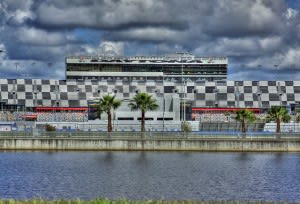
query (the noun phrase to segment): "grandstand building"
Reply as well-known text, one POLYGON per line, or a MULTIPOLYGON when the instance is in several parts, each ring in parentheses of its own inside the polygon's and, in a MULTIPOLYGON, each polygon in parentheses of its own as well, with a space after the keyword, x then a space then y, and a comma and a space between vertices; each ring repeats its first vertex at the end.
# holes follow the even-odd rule
MULTIPOLYGON (((260 112, 273 106, 282 106, 294 108, 298 106, 300 99, 300 81, 227 81, 227 58, 221 57, 198 57, 188 54, 177 54, 172 56, 162 57, 132 57, 124 58, 102 57, 66 57, 66 80, 18 79, 0 79, 0 100, 1 110, 40 112, 44 113, 43 118, 52 117, 50 113, 57 113, 51 120, 59 121, 66 120, 66 116, 58 113, 68 113, 68 117, 86 122, 88 114, 90 119, 97 117, 92 113, 86 113, 91 110, 90 105, 106 94, 112 94, 120 99, 124 99, 121 107, 114 111, 114 120, 139 120, 140 112, 132 112, 127 105, 137 92, 146 92, 152 94, 159 104, 159 110, 155 112, 147 112, 146 116, 147 120, 197 120, 197 115, 208 111, 220 113, 227 111, 235 111, 241 108, 249 108, 256 112, 260 112), (73 112, 80 113, 79 120, 73 112)), ((34 114, 28 114, 25 118, 39 118, 34 114)), ((101 119, 106 119, 104 114, 101 119)))
POLYGON ((193 81, 199 81, 204 80, 206 81, 227 80, 227 67, 228 61, 226 57, 196 57, 193 55, 186 53, 178 53, 174 55, 162 56, 160 57, 156 56, 144 57, 146 56, 126 57, 91 57, 84 56, 66 57, 66 79, 87 80, 128 80, 162 80, 164 76, 166 79, 178 81, 178 80, 187 79, 193 81))

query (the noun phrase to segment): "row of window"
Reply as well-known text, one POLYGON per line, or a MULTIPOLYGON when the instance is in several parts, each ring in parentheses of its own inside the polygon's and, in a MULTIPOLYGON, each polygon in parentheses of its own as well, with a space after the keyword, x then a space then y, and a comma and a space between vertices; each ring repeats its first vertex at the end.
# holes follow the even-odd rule
MULTIPOLYGON (((123 83, 131 81, 144 81, 142 82, 151 81, 162 81, 163 79, 162 77, 133 77, 127 76, 123 77, 117 76, 67 76, 68 81, 69 80, 78 80, 83 85, 84 80, 90 80, 95 82, 100 81, 110 81, 114 83, 115 83, 116 80, 121 80, 122 82, 123 83)), ((191 77, 189 75, 189 79, 183 78, 186 80, 196 81, 198 83, 202 85, 203 84, 204 85, 206 80, 207 81, 213 81, 222 80, 226 79, 226 76, 216 77, 212 77, 200 76, 202 77, 197 76, 191 77)), ((165 76, 163 81, 181 82, 181 74, 177 74, 177 76, 165 76)), ((174 74, 169 74, 172 75, 174 74)))
POLYGON ((166 65, 168 66, 162 65, 156 65, 158 66, 150 65, 117 65, 95 64, 84 64, 86 65, 78 64, 68 64, 67 67, 67 71, 74 71, 95 72, 168 72, 181 73, 183 68, 184 73, 185 72, 198 73, 207 72, 217 72, 221 72, 226 74, 227 67, 226 65, 214 66, 186 65, 182 67, 183 66, 175 65, 166 65))

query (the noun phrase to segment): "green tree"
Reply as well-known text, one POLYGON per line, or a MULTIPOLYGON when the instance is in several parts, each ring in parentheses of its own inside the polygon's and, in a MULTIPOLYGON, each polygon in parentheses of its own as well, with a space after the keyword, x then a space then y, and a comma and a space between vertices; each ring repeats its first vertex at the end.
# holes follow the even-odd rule
POLYGON ((247 131, 247 123, 252 122, 254 122, 256 119, 256 117, 253 112, 250 111, 246 109, 241 109, 243 110, 238 110, 236 113, 236 115, 235 119, 241 123, 241 131, 243 134, 243 136, 247 136, 245 134, 247 131))
POLYGON ((300 121, 300 110, 297 110, 296 115, 296 119, 295 119, 298 124, 300 121))
POLYGON ((141 110, 141 132, 145 132, 145 113, 148 111, 152 111, 157 110, 159 106, 158 105, 155 99, 152 98, 152 95, 148 95, 150 94, 143 92, 141 93, 137 93, 135 96, 128 105, 131 109, 131 111, 140 110, 141 110))
POLYGON ((226 121, 224 122, 229 122, 230 121, 231 113, 231 112, 226 111, 225 113, 224 111, 224 116, 226 116, 226 121))
POLYGON ((47 123, 45 127, 46 131, 56 131, 56 127, 52 125, 48 124, 47 123))
POLYGON ((121 104, 121 100, 116 99, 115 96, 106 95, 102 97, 96 105, 97 109, 97 110, 100 116, 104 111, 107 115, 108 119, 107 130, 108 132, 112 132, 112 115, 111 111, 114 110, 116 110, 121 104))
POLYGON ((289 122, 291 120, 291 116, 289 115, 287 110, 285 108, 278 106, 272 106, 271 109, 268 110, 267 118, 267 121, 275 121, 276 123, 276 133, 280 133, 281 131, 281 122, 289 122))
POLYGON ((191 132, 192 130, 192 128, 191 123, 190 123, 186 121, 184 121, 183 123, 182 121, 181 128, 182 132, 187 133, 187 132, 191 132))

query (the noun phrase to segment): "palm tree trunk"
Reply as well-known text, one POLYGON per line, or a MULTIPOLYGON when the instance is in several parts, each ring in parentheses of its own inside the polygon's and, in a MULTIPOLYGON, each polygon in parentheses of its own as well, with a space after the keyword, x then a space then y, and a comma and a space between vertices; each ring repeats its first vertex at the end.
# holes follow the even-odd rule
POLYGON ((246 124, 245 120, 242 120, 242 137, 245 138, 246 138, 246 124))
POLYGON ((276 122, 276 133, 280 133, 281 132, 280 123, 280 119, 277 119, 276 122))
POLYGON ((242 130, 243 133, 246 132, 245 127, 245 121, 243 119, 242 124, 242 128, 241 126, 242 130))
POLYGON ((141 133, 142 145, 142 149, 144 149, 144 140, 145 134, 144 136, 145 132, 145 113, 143 110, 141 113, 141 133))
POLYGON ((146 112, 142 111, 141 120, 141 132, 145 132, 145 113, 146 112))
POLYGON ((109 112, 111 111, 107 112, 108 116, 108 123, 107 130, 108 132, 112 132, 112 121, 111 112, 109 112))
POLYGON ((276 138, 280 139, 281 126, 280 123, 281 123, 280 119, 276 119, 276 138))

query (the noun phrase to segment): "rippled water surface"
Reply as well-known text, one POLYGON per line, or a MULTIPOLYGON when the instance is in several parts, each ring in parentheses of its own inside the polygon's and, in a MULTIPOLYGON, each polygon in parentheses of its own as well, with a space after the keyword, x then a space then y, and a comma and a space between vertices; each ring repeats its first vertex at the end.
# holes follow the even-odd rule
POLYGON ((187 153, 163 152, 56 152, 49 153, 44 152, 0 152, 0 197, 20 199, 37 197, 50 199, 59 198, 72 198, 91 199, 101 197, 117 199, 117 198, 140 199, 158 199, 237 200, 277 200, 300 201, 300 154, 270 153, 203 153, 191 152, 187 153))

